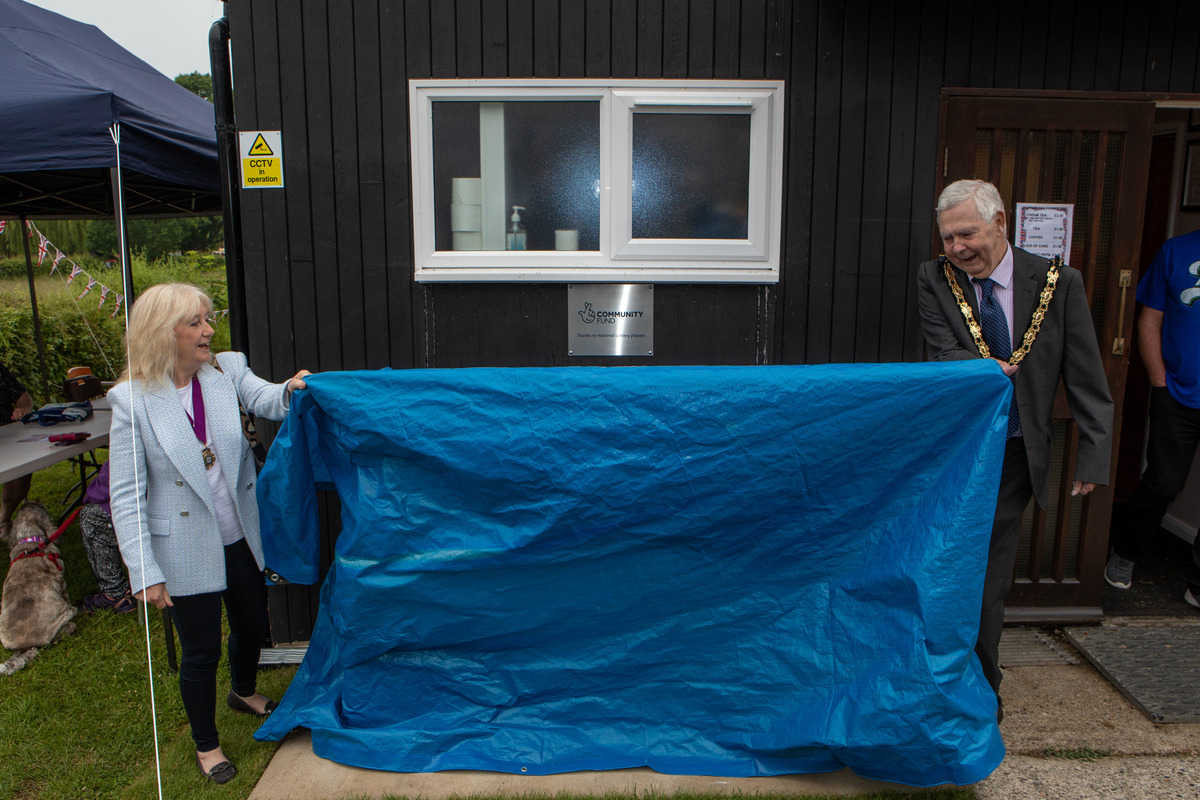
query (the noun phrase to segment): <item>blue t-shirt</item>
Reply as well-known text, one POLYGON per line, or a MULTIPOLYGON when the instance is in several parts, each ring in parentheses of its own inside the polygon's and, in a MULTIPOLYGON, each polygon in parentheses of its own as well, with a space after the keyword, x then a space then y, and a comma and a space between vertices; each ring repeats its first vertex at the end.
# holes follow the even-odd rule
POLYGON ((1166 240, 1138 285, 1137 301, 1150 308, 1163 312, 1162 355, 1166 370, 1166 384, 1169 392, 1180 404, 1200 409, 1200 230, 1166 240))

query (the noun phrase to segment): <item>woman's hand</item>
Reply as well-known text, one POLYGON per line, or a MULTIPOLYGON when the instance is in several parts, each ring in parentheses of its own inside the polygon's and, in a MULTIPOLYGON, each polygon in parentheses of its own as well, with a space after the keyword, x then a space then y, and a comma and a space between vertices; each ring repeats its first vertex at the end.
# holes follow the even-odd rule
POLYGON ((174 605, 165 587, 165 583, 160 583, 148 587, 142 591, 137 593, 136 598, 141 601, 146 603, 155 605, 159 610, 174 605))
POLYGON ((310 371, 302 369, 298 372, 288 381, 287 388, 288 393, 290 394, 295 391, 306 388, 306 383, 303 378, 312 374, 310 371))

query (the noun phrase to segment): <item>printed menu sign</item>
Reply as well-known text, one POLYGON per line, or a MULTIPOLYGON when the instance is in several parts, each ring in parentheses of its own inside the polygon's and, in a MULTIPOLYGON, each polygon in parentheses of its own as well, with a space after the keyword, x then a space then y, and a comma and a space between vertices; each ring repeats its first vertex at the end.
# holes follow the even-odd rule
POLYGON ((1017 203, 1014 243, 1018 247, 1043 258, 1050 259, 1056 255, 1061 256, 1064 264, 1069 264, 1071 251, 1073 227, 1073 204, 1051 204, 1017 203))

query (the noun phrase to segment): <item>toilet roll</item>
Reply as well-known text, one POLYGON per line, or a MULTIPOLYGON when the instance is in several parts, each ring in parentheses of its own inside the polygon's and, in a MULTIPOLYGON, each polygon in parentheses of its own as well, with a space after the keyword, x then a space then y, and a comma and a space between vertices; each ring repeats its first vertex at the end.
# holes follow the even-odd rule
POLYGON ((453 237, 453 249, 457 251, 463 251, 472 250, 477 251, 483 249, 482 242, 482 232, 478 231, 454 231, 452 235, 453 237))
POLYGON ((562 251, 571 251, 578 250, 578 231, 574 229, 555 230, 555 249, 562 251))
POLYGON ((480 205, 482 200, 481 183, 481 178, 452 178, 451 204, 474 205, 480 205))
POLYGON ((451 212, 451 231, 482 231, 482 221, 481 206, 477 204, 452 204, 450 208, 451 212))

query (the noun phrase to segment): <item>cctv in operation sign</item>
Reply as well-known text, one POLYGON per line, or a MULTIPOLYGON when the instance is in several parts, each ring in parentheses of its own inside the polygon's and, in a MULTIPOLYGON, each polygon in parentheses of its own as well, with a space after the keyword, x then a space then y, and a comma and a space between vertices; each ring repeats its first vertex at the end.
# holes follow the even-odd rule
POLYGON ((242 188, 280 188, 284 187, 281 131, 239 131, 239 144, 242 178, 242 188))

